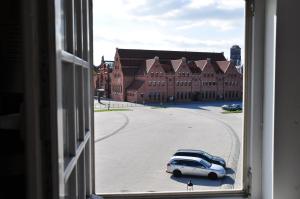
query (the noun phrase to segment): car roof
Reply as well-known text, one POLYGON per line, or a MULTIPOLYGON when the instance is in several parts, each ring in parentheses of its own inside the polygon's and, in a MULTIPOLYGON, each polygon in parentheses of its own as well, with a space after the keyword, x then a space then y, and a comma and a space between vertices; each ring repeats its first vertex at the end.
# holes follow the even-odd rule
POLYGON ((201 150, 191 149, 179 149, 175 152, 177 153, 178 152, 188 152, 199 153, 203 153, 205 152, 201 150))
POLYGON ((174 156, 170 159, 173 160, 190 160, 199 162, 203 159, 197 157, 183 156, 174 156))

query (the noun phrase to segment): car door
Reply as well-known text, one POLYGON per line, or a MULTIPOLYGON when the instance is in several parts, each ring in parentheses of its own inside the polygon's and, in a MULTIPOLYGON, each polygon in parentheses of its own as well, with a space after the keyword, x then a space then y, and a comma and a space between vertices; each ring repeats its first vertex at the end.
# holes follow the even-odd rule
POLYGON ((199 175, 199 171, 197 170, 197 166, 198 166, 197 162, 192 160, 186 160, 185 163, 186 165, 185 166, 186 174, 191 175, 199 175))
POLYGON ((201 176, 207 176, 209 172, 209 170, 200 162, 196 162, 195 160, 194 165, 194 175, 201 176))

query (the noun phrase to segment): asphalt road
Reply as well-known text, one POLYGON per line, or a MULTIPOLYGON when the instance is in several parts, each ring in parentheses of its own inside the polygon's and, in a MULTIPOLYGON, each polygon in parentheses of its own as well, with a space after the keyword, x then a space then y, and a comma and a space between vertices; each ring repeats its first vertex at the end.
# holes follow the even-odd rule
POLYGON ((219 104, 213 103, 191 104, 173 105, 166 108, 152 108, 149 106, 130 107, 131 111, 113 112, 99 112, 95 113, 95 148, 96 180, 96 193, 112 193, 121 192, 125 193, 136 192, 154 192, 177 191, 185 191, 187 182, 191 179, 194 186, 194 191, 204 190, 227 189, 239 189, 242 185, 242 174, 241 170, 242 166, 242 113, 223 114, 219 104), (188 177, 175 178, 170 174, 165 172, 167 162, 176 150, 181 148, 201 149, 213 154, 224 158, 227 162, 228 168, 226 177, 218 180, 212 180, 202 177, 188 177))

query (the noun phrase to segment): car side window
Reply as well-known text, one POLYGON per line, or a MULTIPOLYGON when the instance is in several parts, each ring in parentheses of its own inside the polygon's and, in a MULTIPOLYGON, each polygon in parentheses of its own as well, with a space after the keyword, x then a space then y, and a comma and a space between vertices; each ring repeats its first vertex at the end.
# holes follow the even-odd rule
POLYGON ((178 161, 176 160, 174 160, 170 163, 176 165, 178 164, 178 161))
POLYGON ((181 160, 177 160, 176 163, 176 165, 185 165, 185 162, 181 160))
POLYGON ((198 163, 198 167, 201 168, 206 168, 202 163, 198 163))
POLYGON ((200 165, 199 164, 201 163, 194 161, 186 161, 187 165, 187 166, 194 167, 199 167, 200 165))

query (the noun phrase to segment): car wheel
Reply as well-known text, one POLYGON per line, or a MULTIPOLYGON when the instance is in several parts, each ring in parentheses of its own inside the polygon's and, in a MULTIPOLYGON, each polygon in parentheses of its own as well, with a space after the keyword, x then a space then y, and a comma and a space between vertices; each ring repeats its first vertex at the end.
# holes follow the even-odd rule
POLYGON ((208 177, 211 179, 217 179, 217 174, 212 172, 208 174, 208 177))
POLYGON ((181 171, 177 170, 175 170, 174 169, 173 174, 175 177, 179 177, 183 175, 182 174, 181 171))

